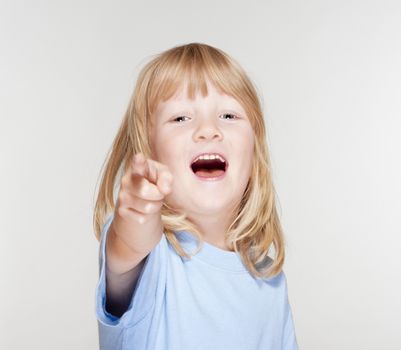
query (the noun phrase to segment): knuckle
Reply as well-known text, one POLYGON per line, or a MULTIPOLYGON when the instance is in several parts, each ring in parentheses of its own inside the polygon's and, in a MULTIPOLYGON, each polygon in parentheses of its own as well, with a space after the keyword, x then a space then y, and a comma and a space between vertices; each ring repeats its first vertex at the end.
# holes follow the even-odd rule
POLYGON ((147 203, 144 207, 144 211, 147 213, 151 213, 153 211, 154 207, 152 203, 147 203))
POLYGON ((153 203, 148 203, 146 204, 144 209, 146 213, 151 214, 157 213, 159 210, 161 206, 160 203, 156 202, 151 202, 153 203))
POLYGON ((143 224, 147 222, 146 215, 138 213, 135 215, 135 219, 138 224, 143 224))
POLYGON ((125 211, 124 207, 120 206, 117 208, 117 212, 119 216, 124 217, 126 214, 126 209, 125 211))

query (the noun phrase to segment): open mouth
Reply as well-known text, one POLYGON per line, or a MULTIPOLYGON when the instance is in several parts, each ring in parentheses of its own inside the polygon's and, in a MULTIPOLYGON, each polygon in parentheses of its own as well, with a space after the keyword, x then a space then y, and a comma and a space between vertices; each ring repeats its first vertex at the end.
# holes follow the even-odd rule
POLYGON ((222 156, 218 155, 201 155, 196 159, 192 162, 191 167, 192 170, 196 176, 204 178, 217 178, 221 176, 226 172, 227 168, 227 162, 222 156))

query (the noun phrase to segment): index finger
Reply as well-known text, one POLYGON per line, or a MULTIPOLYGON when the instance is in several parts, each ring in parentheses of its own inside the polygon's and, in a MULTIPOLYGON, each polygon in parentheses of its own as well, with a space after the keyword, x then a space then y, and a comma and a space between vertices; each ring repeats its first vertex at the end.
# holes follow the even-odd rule
POLYGON ((134 155, 133 159, 132 170, 132 174, 141 176, 147 178, 149 177, 149 165, 145 157, 142 153, 138 153, 134 155))
POLYGON ((151 183, 158 187, 158 188, 162 193, 167 194, 171 191, 172 175, 167 166, 159 162, 152 159, 148 159, 141 153, 137 153, 134 157, 134 163, 133 167, 132 174, 136 174, 145 178, 151 183))
POLYGON ((159 162, 155 161, 151 159, 148 159, 149 168, 149 177, 150 181, 156 185, 159 189, 161 191, 165 194, 170 193, 173 177, 167 166, 159 162))

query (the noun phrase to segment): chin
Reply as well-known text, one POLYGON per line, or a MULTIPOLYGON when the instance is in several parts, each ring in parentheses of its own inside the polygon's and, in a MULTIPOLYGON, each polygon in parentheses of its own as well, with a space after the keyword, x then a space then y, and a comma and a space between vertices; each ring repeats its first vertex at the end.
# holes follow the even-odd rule
POLYGON ((224 202, 216 203, 216 201, 211 201, 213 202, 202 202, 202 206, 197 206, 197 212, 202 213, 209 215, 215 215, 216 213, 227 212, 228 203, 224 202))

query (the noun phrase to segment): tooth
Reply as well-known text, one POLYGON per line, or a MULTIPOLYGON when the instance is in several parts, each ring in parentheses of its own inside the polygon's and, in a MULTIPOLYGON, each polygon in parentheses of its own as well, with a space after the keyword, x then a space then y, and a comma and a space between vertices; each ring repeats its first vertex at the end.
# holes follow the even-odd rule
POLYGON ((220 156, 216 154, 204 154, 206 155, 202 155, 196 158, 194 162, 200 160, 209 160, 218 159, 224 163, 225 163, 225 159, 220 156))

